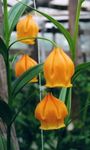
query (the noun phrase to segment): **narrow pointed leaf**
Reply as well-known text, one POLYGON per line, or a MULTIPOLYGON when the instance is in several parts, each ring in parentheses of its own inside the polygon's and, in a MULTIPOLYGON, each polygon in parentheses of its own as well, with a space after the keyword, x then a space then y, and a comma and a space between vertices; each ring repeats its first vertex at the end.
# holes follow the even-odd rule
POLYGON ((72 89, 70 88, 68 88, 67 91, 66 99, 66 103, 69 114, 71 113, 71 95, 72 91, 71 93, 72 89))
POLYGON ((71 100, 72 96, 71 98, 72 94, 72 88, 68 88, 67 90, 66 101, 65 103, 67 107, 68 111, 68 115, 65 120, 65 123, 67 126, 70 121, 71 108, 71 100))
POLYGON ((34 7, 29 6, 22 2, 19 2, 26 6, 39 13, 45 17, 55 25, 59 31, 60 32, 65 36, 66 40, 67 40, 70 47, 71 53, 73 56, 73 48, 74 50, 73 46, 73 42, 72 38, 70 34, 64 27, 64 26, 52 17, 45 13, 33 8, 34 7))
POLYGON ((71 54, 73 53, 73 41, 71 36, 69 32, 65 29, 63 25, 53 18, 45 13, 39 11, 34 9, 36 11, 47 18, 49 20, 56 26, 60 33, 61 32, 63 34, 66 39, 68 43, 70 48, 71 54))
POLYGON ((76 66, 76 71, 74 72, 76 72, 83 69, 88 69, 86 68, 90 67, 90 62, 85 62, 87 63, 78 64, 80 65, 76 66))
POLYGON ((65 101, 67 90, 67 88, 62 88, 60 94, 59 99, 63 101, 64 103, 65 101))
POLYGON ((72 82, 74 83, 76 79, 79 75, 79 74, 83 72, 88 68, 90 67, 90 62, 86 62, 88 63, 83 63, 78 65, 76 68, 74 75, 72 78, 72 82))
POLYGON ((7 47, 4 42, 1 36, 0 39, 0 53, 3 57, 6 64, 7 60, 7 54, 8 50, 7 47))
POLYGON ((6 141, 5 137, 1 134, 0 135, 0 150, 6 150, 6 141))
POLYGON ((68 125, 70 120, 71 106, 71 88, 62 88, 59 98, 60 99, 66 104, 68 112, 68 115, 65 120, 65 124, 68 125))
POLYGON ((14 97, 23 87, 35 77, 43 70, 43 64, 40 64, 36 66, 31 68, 31 69, 28 70, 24 73, 18 78, 16 80, 13 85, 12 94, 14 97))
MULTIPOLYGON (((0 150, 7 150, 7 140, 5 136, 0 133, 0 150)), ((13 141, 11 144, 11 150, 16 150, 16 146, 13 141)))

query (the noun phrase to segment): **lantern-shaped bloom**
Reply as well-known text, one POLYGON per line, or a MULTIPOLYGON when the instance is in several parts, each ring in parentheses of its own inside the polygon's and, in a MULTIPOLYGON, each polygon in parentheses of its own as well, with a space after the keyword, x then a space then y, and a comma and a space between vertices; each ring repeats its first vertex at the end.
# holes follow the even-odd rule
MULTIPOLYGON (((33 59, 27 55, 26 54, 24 55, 16 62, 15 67, 15 71, 16 77, 18 77, 26 71, 31 68, 35 66, 36 64, 37 66, 37 62, 33 59)), ((37 82, 37 78, 35 78, 30 81, 32 82, 37 82)))
POLYGON ((47 58, 44 64, 44 74, 46 81, 46 86, 49 87, 70 87, 72 86, 71 82, 71 78, 74 73, 74 65, 72 61, 66 53, 65 55, 65 53, 62 49, 58 48, 54 48, 47 58))
POLYGON ((31 39, 28 37, 36 37, 39 31, 39 28, 37 24, 31 15, 27 15, 27 16, 19 21, 17 25, 17 37, 18 41, 19 39, 28 38, 29 38, 29 39, 22 40, 21 42, 28 44, 34 45, 33 44, 35 43, 35 39, 33 39, 35 38, 31 39))
POLYGON ((67 115, 68 114, 67 109, 64 103, 60 100, 55 97, 50 93, 49 92, 47 96, 45 96, 45 97, 37 106, 35 110, 35 117, 41 122, 41 126, 40 128, 44 130, 48 130, 57 129, 64 127, 65 127, 64 120, 64 119, 67 115))

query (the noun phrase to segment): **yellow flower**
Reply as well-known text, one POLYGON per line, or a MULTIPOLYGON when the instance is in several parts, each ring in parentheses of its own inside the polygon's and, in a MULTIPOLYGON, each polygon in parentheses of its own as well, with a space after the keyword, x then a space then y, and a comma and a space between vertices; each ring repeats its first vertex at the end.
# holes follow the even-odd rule
POLYGON ((72 61, 68 55, 66 54, 65 53, 62 49, 58 48, 54 48, 50 54, 47 58, 44 64, 44 74, 46 81, 46 86, 49 87, 70 87, 72 86, 71 82, 71 78, 74 73, 74 65, 72 61))
MULTIPOLYGON (((19 21, 16 28, 17 28, 17 38, 18 40, 21 39, 29 37, 36 37, 39 31, 39 28, 37 24, 31 15, 27 15, 27 16, 19 21)), ((35 39, 28 39, 20 41, 27 44, 31 44, 31 45, 35 44, 35 39)))
MULTIPOLYGON (((33 59, 27 55, 26 54, 24 55, 16 62, 15 67, 15 71, 16 77, 18 77, 26 71, 31 68, 35 66, 36 64, 37 66, 37 62, 33 59)), ((37 82, 37 78, 35 78, 30 81, 32 82, 37 82)))
POLYGON ((64 120, 64 119, 68 114, 67 108, 66 107, 64 103, 60 100, 55 97, 50 93, 48 93, 48 95, 44 97, 44 98, 37 106, 35 110, 35 117, 41 122, 41 126, 40 128, 44 130, 48 130, 57 129, 64 127, 65 127, 64 120))

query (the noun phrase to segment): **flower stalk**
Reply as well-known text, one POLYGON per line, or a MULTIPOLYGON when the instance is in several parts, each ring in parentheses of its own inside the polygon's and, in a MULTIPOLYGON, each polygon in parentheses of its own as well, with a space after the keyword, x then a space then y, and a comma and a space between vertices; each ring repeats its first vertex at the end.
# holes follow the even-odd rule
MULTIPOLYGON (((24 40, 30 39, 34 39, 36 37, 32 37, 30 36, 28 37, 22 38, 18 40, 17 40, 10 44, 8 50, 10 50, 11 46, 13 46, 15 43, 20 42, 24 40)), ((55 47, 59 47, 55 42, 49 39, 42 37, 37 36, 36 39, 44 40, 49 42, 55 47)))
MULTIPOLYGON (((9 42, 8 34, 9 32, 8 17, 7 2, 7 0, 3 0, 4 8, 4 32, 6 45, 8 48, 9 42)), ((7 50, 7 56, 6 69, 7 79, 8 93, 8 104, 10 104, 11 100, 11 79, 10 70, 9 57, 9 53, 7 50)), ((11 150, 11 126, 7 125, 7 150, 11 150)))
POLYGON ((6 44, 8 47, 9 43, 9 39, 8 36, 9 30, 8 19, 8 15, 7 4, 7 0, 3 0, 4 8, 4 31, 6 44))

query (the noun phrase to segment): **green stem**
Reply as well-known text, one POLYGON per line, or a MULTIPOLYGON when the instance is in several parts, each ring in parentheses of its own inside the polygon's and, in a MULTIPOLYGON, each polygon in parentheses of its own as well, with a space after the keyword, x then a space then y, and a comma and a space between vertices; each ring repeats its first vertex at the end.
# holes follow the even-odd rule
POLYGON ((9 51, 7 54, 7 60, 6 67, 7 79, 8 93, 8 103, 10 106, 11 100, 11 74, 10 69, 9 56, 9 51))
POLYGON ((12 45, 13 45, 18 42, 29 39, 36 39, 34 38, 38 39, 45 40, 49 42, 55 47, 59 47, 55 42, 46 38, 40 37, 24 37, 26 38, 22 38, 20 39, 15 41, 9 45, 8 49, 10 49, 12 45))
MULTIPOLYGON (((8 21, 8 17, 7 4, 7 0, 3 0, 4 8, 4 29, 5 39, 7 47, 8 47, 9 43, 8 35, 9 31, 8 21)), ((10 102, 11 96, 11 83, 10 70, 9 57, 9 53, 7 50, 7 56, 6 69, 7 79, 8 93, 8 104, 10 102)), ((11 150, 11 145, 10 141, 11 137, 11 126, 7 126, 7 150, 11 150)))
POLYGON ((82 3, 81 0, 78 0, 77 10, 76 15, 75 27, 73 39, 74 48, 73 53, 73 59, 75 62, 76 54, 76 48, 78 35, 79 23, 80 12, 82 3))
POLYGON ((8 15, 7 4, 7 0, 3 0, 4 8, 4 31, 6 44, 8 46, 9 45, 9 41, 8 36, 9 30, 8 19, 8 15))
POLYGON ((7 150, 11 150, 11 126, 7 126, 7 150))
MULTIPOLYGON (((10 69, 9 56, 9 51, 7 54, 7 59, 6 68, 6 72, 7 76, 6 74, 7 78, 7 82, 8 92, 8 103, 10 106, 11 100, 11 82, 10 69)), ((8 126, 7 124, 7 150, 11 150, 11 145, 10 141, 11 137, 11 126, 8 126)))

